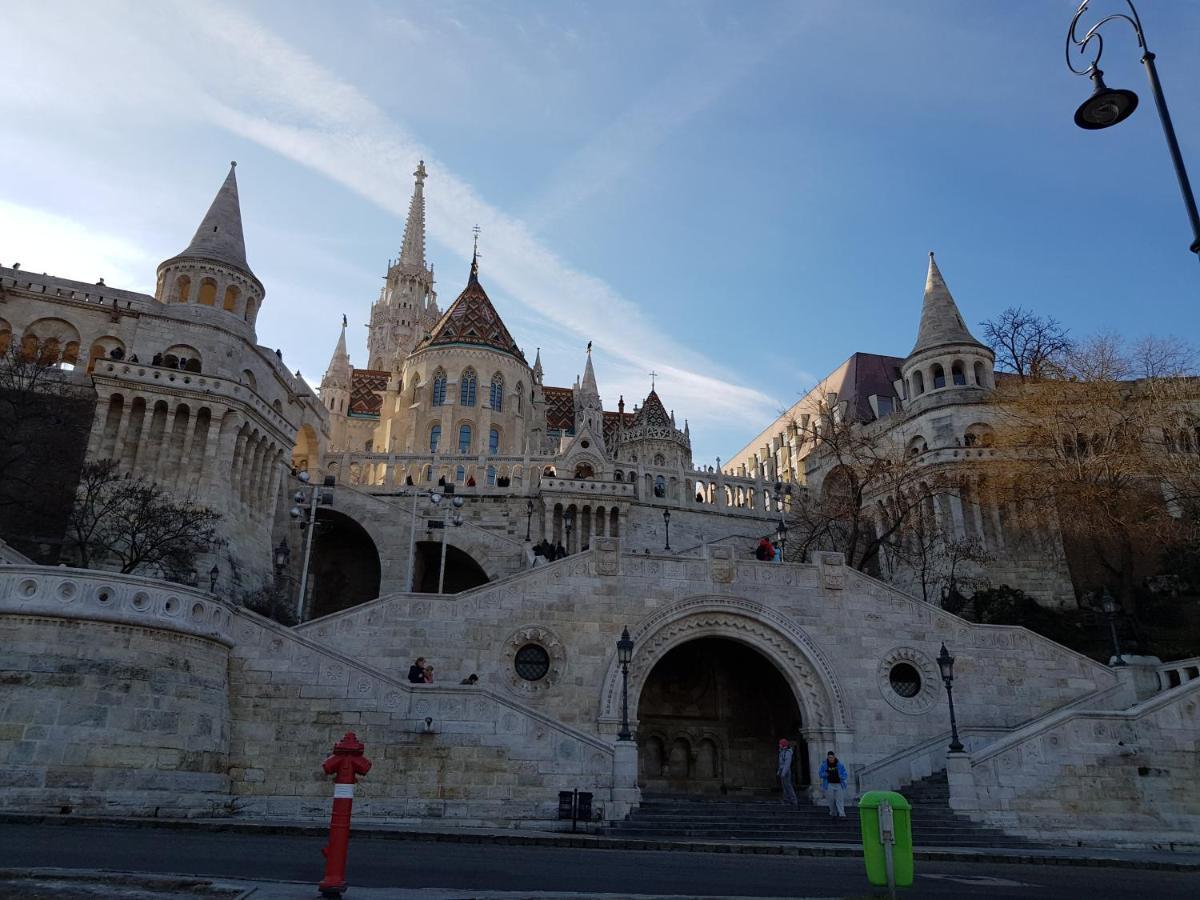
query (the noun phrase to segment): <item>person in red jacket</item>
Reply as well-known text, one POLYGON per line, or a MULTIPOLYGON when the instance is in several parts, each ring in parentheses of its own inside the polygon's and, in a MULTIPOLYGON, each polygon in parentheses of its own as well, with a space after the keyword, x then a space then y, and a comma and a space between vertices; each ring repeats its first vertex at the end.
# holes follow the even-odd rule
POLYGON ((757 546, 755 553, 756 559, 760 561, 770 561, 774 559, 775 553, 775 549, 771 542, 767 537, 763 537, 757 546))

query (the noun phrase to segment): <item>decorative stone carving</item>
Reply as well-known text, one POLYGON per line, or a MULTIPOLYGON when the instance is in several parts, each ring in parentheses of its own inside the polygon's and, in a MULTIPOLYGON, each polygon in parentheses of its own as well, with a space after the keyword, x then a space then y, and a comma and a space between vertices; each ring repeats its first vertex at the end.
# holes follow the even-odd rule
POLYGON ((737 569, 732 547, 710 547, 708 551, 710 563, 712 580, 717 583, 724 584, 732 583, 736 578, 737 569))
POLYGON ((558 635, 543 626, 531 625, 517 630, 508 637, 502 646, 504 668, 507 687, 516 694, 530 697, 544 694, 555 686, 562 678, 566 670, 566 654, 565 647, 558 635), (535 680, 528 680, 517 674, 515 664, 517 652, 528 644, 534 644, 544 649, 549 659, 549 664, 545 675, 535 680))
POLYGON ((922 651, 911 647, 902 646, 894 648, 884 655, 877 670, 877 680, 879 691, 888 704, 901 712, 912 715, 924 714, 937 702, 940 685, 940 673, 935 661, 922 651), (920 678, 920 686, 915 694, 908 696, 898 693, 892 683, 892 669, 899 664, 908 664, 916 670, 920 678))
POLYGON ((845 562, 843 554, 831 552, 822 552, 817 554, 822 586, 823 588, 831 590, 842 590, 845 585, 845 562))
POLYGON ((606 576, 614 576, 620 574, 620 543, 618 539, 607 537, 594 538, 593 545, 595 552, 596 574, 606 576))

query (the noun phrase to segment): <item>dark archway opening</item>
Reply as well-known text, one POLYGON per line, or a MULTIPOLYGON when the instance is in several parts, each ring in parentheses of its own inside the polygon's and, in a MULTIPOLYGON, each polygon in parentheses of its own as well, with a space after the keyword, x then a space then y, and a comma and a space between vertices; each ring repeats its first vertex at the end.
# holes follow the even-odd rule
POLYGON ((377 597, 379 593, 381 570, 379 556, 373 540, 360 524, 343 513, 322 507, 318 509, 317 526, 312 552, 310 597, 308 605, 311 619, 355 606, 377 597))
MULTIPOLYGON (((465 551, 447 544, 443 593, 458 593, 487 583, 489 579, 482 567, 465 551)), ((437 593, 442 545, 440 541, 420 541, 416 543, 414 563, 414 590, 424 593, 437 593)))
POLYGON ((809 784, 807 755, 801 735, 801 712, 789 685, 770 661, 747 645, 725 638, 699 638, 672 649, 655 665, 644 686, 638 706, 639 781, 644 790, 657 792, 769 794, 780 790, 775 774, 779 738, 787 737, 794 745, 793 772, 796 785, 809 784))

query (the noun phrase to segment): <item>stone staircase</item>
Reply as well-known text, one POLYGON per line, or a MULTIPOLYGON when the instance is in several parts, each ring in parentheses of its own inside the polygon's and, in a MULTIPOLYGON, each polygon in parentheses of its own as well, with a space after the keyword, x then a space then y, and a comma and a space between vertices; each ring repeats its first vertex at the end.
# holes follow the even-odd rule
MULTIPOLYGON (((857 807, 847 804, 847 818, 830 818, 826 807, 804 803, 797 810, 783 806, 777 798, 733 797, 644 793, 642 803, 629 817, 605 830, 611 836, 668 840, 677 839, 833 843, 862 843, 857 807)), ((1035 844, 977 824, 948 809, 949 790, 945 771, 906 786, 901 792, 912 804, 914 847, 994 847, 1029 848, 1035 844)))

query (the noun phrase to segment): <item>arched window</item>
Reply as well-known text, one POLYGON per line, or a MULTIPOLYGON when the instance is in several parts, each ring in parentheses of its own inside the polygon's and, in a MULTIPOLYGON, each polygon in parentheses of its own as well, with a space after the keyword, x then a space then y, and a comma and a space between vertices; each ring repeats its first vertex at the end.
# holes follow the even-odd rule
POLYGON ((974 367, 975 383, 980 386, 987 386, 986 382, 985 365, 981 362, 975 362, 974 367))
POLYGON ((460 382, 460 405, 466 407, 474 407, 476 403, 477 377, 474 369, 468 368, 462 374, 460 382))
POLYGON ((496 484, 496 471, 495 467, 489 465, 486 470, 487 485, 493 488, 496 484))
POLYGON ((523 382, 518 382, 516 386, 516 398, 517 404, 516 411, 519 416, 523 411, 523 382))
POLYGON ((223 308, 228 311, 234 311, 236 306, 239 295, 239 289, 233 285, 229 285, 226 289, 223 302, 223 308))
POLYGON ((458 442, 458 453, 465 454, 469 452, 471 447, 472 430, 470 424, 462 424, 459 429, 458 442))
POLYGON ((914 396, 919 396, 925 392, 924 379, 923 374, 920 370, 913 372, 913 380, 914 396))
POLYGON ((215 302, 217 287, 215 280, 208 278, 204 278, 201 282, 198 298, 198 303, 202 305, 213 306, 215 302))
POLYGON ((432 405, 436 407, 441 406, 445 404, 446 389, 446 377, 445 372, 439 369, 434 374, 432 385, 432 405))
POLYGON ((440 424, 435 424, 431 427, 430 434, 429 448, 431 453, 436 453, 438 449, 442 429, 440 424))
POLYGON ((491 380, 489 401, 492 409, 496 411, 502 411, 503 405, 504 382, 503 377, 500 373, 496 373, 491 380))
POLYGON ((665 456, 661 454, 656 454, 653 459, 653 464, 656 466, 666 466, 665 456))
POLYGON ((465 481, 466 475, 466 471, 464 466, 460 465, 456 467, 455 474, 455 481, 459 483, 465 481))
POLYGON ((614 480, 618 482, 623 482, 623 472, 620 470, 616 470, 614 473, 614 480))
POLYGON ((432 482, 432 477, 433 471, 431 465, 426 465, 424 468, 423 480, 426 482, 432 482))
POLYGON ((966 385, 965 367, 962 361, 955 361, 952 365, 952 381, 954 385, 966 385))
POLYGON ((664 497, 666 493, 666 486, 665 479, 662 475, 655 477, 653 492, 655 497, 664 497))
POLYGON ((499 437, 499 432, 497 428, 494 427, 489 430, 488 449, 488 453, 493 455, 498 453, 499 437))
POLYGON ((937 389, 945 387, 946 382, 944 368, 939 364, 935 363, 931 370, 931 374, 933 382, 933 388, 937 389))
POLYGON ((188 303, 190 296, 191 280, 189 276, 185 275, 181 275, 176 279, 175 286, 175 294, 174 298, 175 302, 184 303, 188 303))

